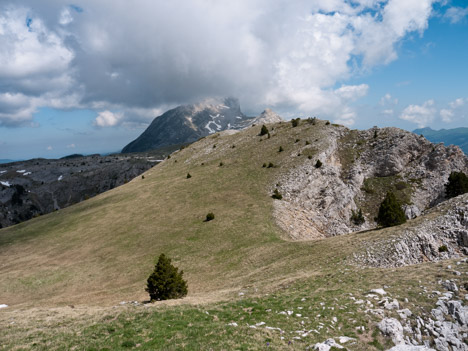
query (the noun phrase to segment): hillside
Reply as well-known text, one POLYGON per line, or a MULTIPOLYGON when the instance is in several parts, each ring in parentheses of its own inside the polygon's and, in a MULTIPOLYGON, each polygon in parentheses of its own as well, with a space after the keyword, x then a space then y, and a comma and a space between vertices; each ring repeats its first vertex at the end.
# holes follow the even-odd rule
POLYGON ((424 135, 427 139, 434 143, 443 143, 446 145, 457 145, 463 150, 465 154, 468 154, 468 128, 460 128, 448 129, 434 130, 430 128, 415 129, 413 132, 420 135, 424 135))
POLYGON ((456 147, 433 146, 425 139, 397 129, 389 128, 359 132, 316 120, 308 120, 293 128, 290 123, 269 124, 270 136, 259 137, 260 126, 210 135, 173 154, 165 161, 124 185, 73 206, 0 231, 0 254, 2 258, 0 277, 1 304, 10 305, 0 311, 1 337, 6 348, 30 348, 33 344, 42 349, 101 348, 182 349, 305 349, 332 337, 350 350, 382 350, 408 337, 408 343, 441 343, 464 334, 467 322, 457 322, 447 310, 440 315, 441 320, 459 328, 451 334, 421 334, 421 321, 427 325, 446 281, 456 284, 457 292, 450 297, 462 304, 459 297, 467 293, 463 278, 468 269, 464 255, 466 227, 466 195, 444 202, 443 185, 451 170, 468 171, 468 158, 456 147), (436 253, 443 244, 448 250, 432 256, 413 251, 420 259, 397 265, 380 265, 362 258, 376 253, 389 236, 405 235, 405 243, 417 243, 417 228, 426 222, 426 218, 441 218, 442 231, 454 231, 452 236, 433 239, 429 245, 436 253), (189 297, 180 301, 141 306, 147 297, 143 286, 160 252, 168 254, 184 272, 189 286, 189 297), (421 215, 402 227, 374 230, 373 213, 388 189, 392 189, 413 209, 407 213, 421 215), (378 325, 387 318, 399 318, 401 330, 383 336, 378 325), (361 227, 353 227, 349 221, 350 210, 363 207, 367 222, 361 227), (450 222, 443 218, 448 210, 463 216, 450 222), (283 201, 270 198, 274 188, 283 193, 283 201), (208 211, 216 215, 215 221, 203 222, 208 211), (400 309, 411 309, 411 315, 400 317, 400 309), (376 288, 385 289, 387 297, 372 292, 376 288), (399 308, 385 307, 397 300, 399 308), (314 167, 318 158, 324 163, 320 168, 314 167), (303 237, 297 228, 306 228, 303 237), (420 265, 406 266, 415 262, 426 262, 420 265), (439 203, 426 214, 420 213, 439 203), (340 336, 352 338, 341 342, 340 336))

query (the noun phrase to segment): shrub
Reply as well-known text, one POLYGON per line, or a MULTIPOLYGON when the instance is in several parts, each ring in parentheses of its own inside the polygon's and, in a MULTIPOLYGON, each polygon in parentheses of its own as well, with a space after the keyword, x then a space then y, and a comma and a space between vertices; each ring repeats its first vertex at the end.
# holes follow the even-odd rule
POLYGON ((282 199, 282 195, 279 193, 278 189, 275 189, 273 193, 272 198, 275 199, 281 200, 282 199))
POLYGON ((378 137, 378 133, 376 129, 374 132, 374 134, 373 138, 376 139, 378 137))
POLYGON ((222 162, 220 162, 219 165, 221 167, 225 164, 222 162))
POLYGON ((468 192, 468 177, 462 172, 451 172, 451 173, 448 179, 448 183, 445 185, 445 189, 447 198, 452 198, 457 196, 468 192))
POLYGON ((284 150, 282 146, 279 147, 279 152, 283 152, 284 150))
POLYGON ((188 179, 192 177, 190 173, 187 173, 186 179, 187 178, 188 179))
POLYGON ((359 211, 355 212, 357 211, 352 210, 351 221, 356 225, 360 225, 364 223, 365 221, 365 219, 362 213, 362 211, 360 208, 359 211))
POLYGON ((261 130, 259 134, 259 136, 267 135, 269 133, 268 128, 264 125, 262 125, 261 130))
POLYGON ((309 160, 313 158, 312 157, 310 154, 308 157, 309 160))
POLYGON ((214 213, 211 212, 207 214, 206 217, 205 222, 210 222, 208 221, 214 220, 215 216, 214 213))
POLYGON ((306 140, 305 145, 310 145, 310 143, 311 142, 307 141, 306 140))
POLYGON ((267 167, 267 164, 265 163, 263 163, 262 167, 265 168, 267 167))
POLYGON ((181 298, 187 295, 187 284, 183 277, 183 271, 179 272, 177 268, 171 264, 171 259, 165 256, 165 254, 161 254, 155 267, 153 272, 147 280, 147 286, 146 291, 149 293, 151 301, 157 301, 171 299, 181 298))
POLYGON ((269 140, 271 137, 270 133, 268 131, 267 136, 269 140))
POLYGON ((275 167, 273 163, 271 162, 269 163, 267 168, 274 168, 275 167))
POLYGON ((446 245, 441 245, 438 249, 439 253, 446 252, 448 252, 448 249, 446 245))
POLYGON ((388 227, 398 225, 406 222, 406 218, 400 204, 397 200, 395 196, 392 192, 388 192, 385 198, 381 204, 379 208, 377 219, 378 224, 384 227, 388 227))
POLYGON ((328 121, 324 124, 326 125, 330 125, 330 122, 328 121))
POLYGON ((300 139, 296 139, 295 142, 296 143, 300 141, 300 139))
POLYGON ((297 119, 292 119, 291 122, 292 123, 292 127, 297 127, 299 125, 300 119, 301 118, 295 118, 297 119))
POLYGON ((145 179, 145 176, 143 174, 141 178, 144 179, 145 179))
POLYGON ((322 166, 322 162, 319 160, 318 159, 315 165, 315 168, 320 168, 322 166))

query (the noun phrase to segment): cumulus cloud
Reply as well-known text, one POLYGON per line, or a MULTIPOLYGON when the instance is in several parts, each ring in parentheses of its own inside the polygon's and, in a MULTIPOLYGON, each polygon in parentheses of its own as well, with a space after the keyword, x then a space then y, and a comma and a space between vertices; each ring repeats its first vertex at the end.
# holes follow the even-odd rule
POLYGON ((94 121, 94 125, 100 127, 110 127, 115 126, 121 122, 123 115, 122 113, 114 113, 110 111, 107 110, 105 111, 100 112, 94 121))
POLYGON ((440 114, 442 121, 447 123, 452 122, 454 117, 455 117, 455 112, 458 114, 462 114, 461 107, 465 106, 465 99, 463 98, 459 98, 449 103, 449 108, 443 109, 440 110, 440 114))
POLYGON ((435 105, 434 100, 429 100, 420 105, 410 105, 403 110, 400 116, 401 119, 409 121, 417 124, 421 128, 429 125, 433 121, 437 111, 434 105, 435 105))
POLYGON ((350 2, 345 0, 295 0, 241 0, 226 3, 207 0, 184 1, 136 0, 131 5, 125 0, 80 1, 80 7, 64 6, 55 0, 22 0, 6 7, 0 5, 0 82, 0 94, 23 94, 29 102, 16 110, 0 103, 0 123, 9 124, 30 119, 35 110, 42 106, 81 107, 92 108, 98 104, 101 110, 114 110, 117 105, 124 114, 115 120, 99 115, 94 124, 109 126, 150 120, 149 114, 156 109, 213 96, 237 95, 246 111, 257 112, 265 106, 307 113, 321 113, 350 123, 356 117, 350 103, 367 94, 367 84, 335 88, 336 83, 351 78, 356 72, 397 59, 397 45, 408 33, 425 31, 435 0, 362 0, 350 2))

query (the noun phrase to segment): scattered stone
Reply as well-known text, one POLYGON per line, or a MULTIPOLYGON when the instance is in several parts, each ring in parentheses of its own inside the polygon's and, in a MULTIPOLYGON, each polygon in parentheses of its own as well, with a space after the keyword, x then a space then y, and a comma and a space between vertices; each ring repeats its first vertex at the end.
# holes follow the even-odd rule
POLYGON ((229 326, 238 327, 238 324, 236 322, 232 322, 227 324, 229 326))
POLYGON ((402 310, 398 310, 397 312, 399 315, 401 319, 405 319, 411 316, 412 314, 412 312, 408 309, 400 309, 402 310))
POLYGON ((334 339, 330 338, 329 340, 328 338, 325 342, 321 343, 317 343, 313 346, 313 350, 322 351, 328 351, 333 347, 340 349, 341 349, 345 348, 341 345, 337 343, 336 343, 334 339))
POLYGON ((7 308, 9 306, 5 304, 0 304, 0 309, 5 308, 7 308))
POLYGON ((426 347, 427 346, 420 346, 406 345, 402 344, 404 345, 399 345, 395 346, 388 350, 389 351, 435 351, 434 349, 426 347))
POLYGON ((379 288, 377 289, 373 289, 369 292, 377 294, 382 295, 382 296, 387 294, 387 292, 383 289, 379 288))

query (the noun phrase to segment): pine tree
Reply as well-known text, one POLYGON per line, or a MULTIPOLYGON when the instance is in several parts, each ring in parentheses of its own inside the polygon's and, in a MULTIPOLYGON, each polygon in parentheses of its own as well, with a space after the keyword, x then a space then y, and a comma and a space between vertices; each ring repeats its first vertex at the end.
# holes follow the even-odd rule
POLYGON ((385 198, 381 204, 379 210, 377 218, 377 223, 382 226, 387 227, 398 225, 406 222, 406 218, 405 214, 395 196, 392 192, 388 192, 385 198))
POLYGON ((451 173, 448 179, 448 183, 445 186, 446 194, 447 198, 451 198, 468 192, 468 177, 462 172, 451 172, 451 173))
POLYGON ((181 298, 187 295, 187 284, 183 277, 183 271, 178 272, 178 269, 171 264, 171 260, 163 254, 161 254, 152 274, 148 277, 146 291, 149 293, 151 301, 155 301, 181 298))
POLYGON ((259 136, 262 136, 268 134, 269 132, 266 126, 264 125, 262 125, 261 130, 259 134, 259 136))

